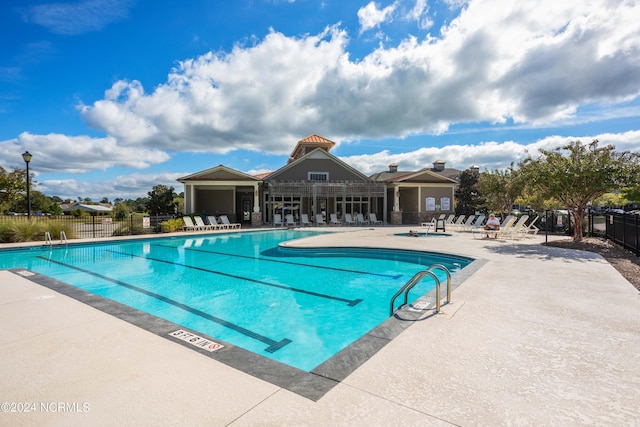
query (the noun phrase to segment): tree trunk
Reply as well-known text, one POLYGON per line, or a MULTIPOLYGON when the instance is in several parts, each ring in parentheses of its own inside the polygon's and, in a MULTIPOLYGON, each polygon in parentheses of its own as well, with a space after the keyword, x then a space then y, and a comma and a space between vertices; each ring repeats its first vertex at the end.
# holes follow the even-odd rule
POLYGON ((584 209, 581 205, 574 208, 573 213, 574 230, 573 237, 573 242, 578 242, 582 240, 582 234, 583 236, 582 230, 584 213, 584 209))

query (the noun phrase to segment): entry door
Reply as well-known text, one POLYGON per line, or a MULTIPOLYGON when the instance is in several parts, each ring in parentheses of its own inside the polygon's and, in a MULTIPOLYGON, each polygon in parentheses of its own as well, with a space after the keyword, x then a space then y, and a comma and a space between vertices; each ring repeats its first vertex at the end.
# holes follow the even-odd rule
POLYGON ((251 221, 252 202, 250 197, 243 196, 242 201, 243 222, 244 221, 251 221))

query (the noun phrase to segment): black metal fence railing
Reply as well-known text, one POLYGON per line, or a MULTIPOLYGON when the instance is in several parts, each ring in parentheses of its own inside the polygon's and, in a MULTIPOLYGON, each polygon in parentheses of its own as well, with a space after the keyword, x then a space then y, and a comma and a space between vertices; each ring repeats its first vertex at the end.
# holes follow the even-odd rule
POLYGON ((640 256, 640 215, 634 214, 610 213, 601 213, 593 211, 589 213, 589 234, 602 236, 614 242, 640 256))
MULTIPOLYGON (((80 216, 63 215, 59 216, 31 216, 31 222, 37 230, 32 232, 44 236, 44 232, 49 232, 54 241, 60 237, 60 231, 64 230, 68 238, 82 239, 157 233, 161 232, 161 223, 173 218, 172 216, 148 216, 132 215, 119 219, 109 216, 96 215, 88 216, 80 216)), ((9 224, 14 224, 17 229, 29 222, 27 216, 0 216, 0 228, 9 224)), ((28 229, 24 234, 29 233, 28 229)))

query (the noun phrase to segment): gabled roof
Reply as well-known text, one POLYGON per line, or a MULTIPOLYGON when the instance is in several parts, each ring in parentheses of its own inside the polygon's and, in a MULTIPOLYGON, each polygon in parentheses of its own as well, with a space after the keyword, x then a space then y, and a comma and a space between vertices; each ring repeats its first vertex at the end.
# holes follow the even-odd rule
POLYGON ((62 212, 65 212, 78 210, 90 212, 110 212, 114 209, 110 206, 107 206, 102 204, 98 204, 94 205, 77 203, 73 203, 65 206, 61 205, 62 212))
POLYGON ((382 181, 391 183, 394 182, 431 182, 452 183, 457 184, 457 181, 442 174, 437 172, 435 172, 428 168, 424 168, 414 172, 383 172, 372 175, 371 178, 377 181, 382 181))
POLYGON ((219 164, 218 166, 177 179, 177 181, 183 183, 189 181, 261 181, 261 179, 237 170, 219 164))
POLYGON ((302 162, 308 159, 327 159, 334 162, 341 167, 360 177, 365 181, 370 181, 370 178, 328 152, 321 148, 316 148, 316 149, 293 161, 268 175, 265 179, 265 181, 273 180, 277 180, 277 176, 283 173, 302 162))

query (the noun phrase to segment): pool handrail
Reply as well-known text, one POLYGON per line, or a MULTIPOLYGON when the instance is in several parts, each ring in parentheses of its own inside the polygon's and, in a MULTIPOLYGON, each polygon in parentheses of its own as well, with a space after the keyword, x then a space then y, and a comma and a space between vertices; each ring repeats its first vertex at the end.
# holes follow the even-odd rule
POLYGON ((440 264, 435 264, 428 269, 420 271, 413 276, 410 280, 397 291, 391 299, 390 304, 390 316, 392 316, 394 312, 394 303, 397 297, 404 293, 404 299, 403 303, 399 308, 407 305, 408 301, 408 295, 409 291, 423 279, 427 275, 431 276, 436 281, 436 302, 435 313, 440 313, 441 303, 440 287, 441 283, 439 279, 432 270, 437 269, 444 270, 447 276, 447 303, 451 303, 451 275, 448 269, 444 266, 440 264))

